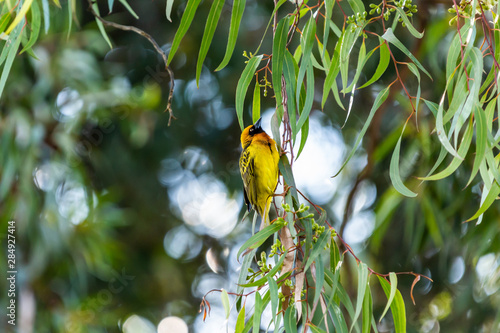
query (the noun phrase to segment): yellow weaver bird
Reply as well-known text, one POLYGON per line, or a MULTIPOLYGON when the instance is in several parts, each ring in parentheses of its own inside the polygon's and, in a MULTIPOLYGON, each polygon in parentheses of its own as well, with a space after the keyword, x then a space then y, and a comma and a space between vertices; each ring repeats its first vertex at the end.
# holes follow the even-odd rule
POLYGON ((244 197, 249 211, 252 206, 262 219, 262 226, 270 224, 269 216, 269 212, 274 192, 277 186, 279 169, 278 168, 279 155, 276 143, 261 127, 262 117, 253 124, 244 129, 241 135, 241 144, 243 150, 240 157, 239 164, 241 174, 244 186, 244 197))

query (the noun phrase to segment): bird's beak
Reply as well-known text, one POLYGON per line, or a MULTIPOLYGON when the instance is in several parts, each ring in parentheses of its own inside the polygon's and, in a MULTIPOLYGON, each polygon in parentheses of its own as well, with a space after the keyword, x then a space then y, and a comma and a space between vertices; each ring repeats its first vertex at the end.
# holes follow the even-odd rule
POLYGON ((253 125, 256 130, 260 130, 262 129, 261 124, 262 121, 262 117, 260 118, 256 121, 254 125, 253 125))

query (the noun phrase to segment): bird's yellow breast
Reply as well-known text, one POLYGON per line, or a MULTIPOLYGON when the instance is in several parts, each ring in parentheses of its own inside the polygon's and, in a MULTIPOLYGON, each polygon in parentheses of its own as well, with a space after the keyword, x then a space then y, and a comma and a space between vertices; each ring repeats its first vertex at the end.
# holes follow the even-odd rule
POLYGON ((262 216, 266 210, 268 211, 278 180, 278 167, 279 155, 275 141, 268 136, 265 132, 254 135, 245 145, 240 159, 240 169, 243 179, 246 196, 250 204, 255 207, 256 211, 262 216))

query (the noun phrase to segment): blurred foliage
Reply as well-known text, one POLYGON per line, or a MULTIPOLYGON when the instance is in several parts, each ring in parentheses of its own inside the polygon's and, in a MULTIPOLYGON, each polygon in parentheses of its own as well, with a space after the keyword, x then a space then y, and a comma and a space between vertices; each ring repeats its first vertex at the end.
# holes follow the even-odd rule
MULTIPOLYGON (((159 56, 144 38, 130 32, 100 26, 88 9, 87 1, 7 0, 0 2, 1 73, 0 80, 0 223, 2 244, 6 244, 8 221, 15 221, 17 284, 17 332, 95 332, 146 331, 166 317, 178 316, 195 332, 225 331, 224 298, 209 294, 212 312, 204 324, 198 311, 203 295, 213 288, 236 292, 240 263, 235 260, 239 247, 251 237, 249 222, 238 223, 243 215, 241 185, 237 165, 239 142, 238 116, 249 124, 252 90, 235 95, 248 58, 255 56, 274 7, 270 1, 220 2, 220 19, 202 68, 198 59, 212 2, 198 2, 192 23, 169 63, 177 78, 172 110, 178 119, 168 128, 168 114, 163 113, 169 93, 169 79, 159 56), (239 30, 230 61, 225 57, 229 31, 239 30), (244 5, 244 15, 238 28, 232 20, 233 5, 244 5), (108 35, 112 50, 102 35, 108 35), (223 62, 226 68, 213 72, 223 62)), ((433 284, 422 278, 413 289, 413 277, 398 276, 398 294, 406 305, 406 324, 408 332, 496 332, 500 326, 500 271, 498 207, 498 125, 497 82, 498 4, 493 1, 462 1, 454 14, 447 1, 402 2, 407 17, 399 11, 386 12, 379 2, 335 1, 330 17, 338 27, 324 30, 318 18, 316 46, 328 39, 330 55, 342 34, 357 34, 329 84, 338 84, 337 95, 324 98, 323 84, 328 76, 323 62, 313 70, 315 88, 309 119, 341 134, 345 147, 337 168, 328 164, 329 175, 335 175, 351 150, 353 157, 337 178, 335 193, 320 201, 332 226, 351 244, 354 252, 366 265, 358 264, 346 253, 342 272, 337 274, 348 296, 337 306, 349 329, 353 321, 344 300, 351 299, 355 309, 360 292, 359 280, 369 268, 380 273, 414 271, 433 278, 433 284), (373 34, 384 35, 390 44, 391 60, 371 86, 353 91, 353 77, 363 86, 379 71, 384 42, 373 34), (379 105, 357 151, 355 143, 379 92, 392 84, 385 103, 379 105), (423 183, 414 176, 425 177, 437 163, 457 165, 447 177, 423 183), (378 14, 407 19, 389 36, 383 20, 366 23, 378 14), (477 225, 467 222, 485 202, 491 203, 477 225), (393 187, 396 173, 416 198, 403 197, 401 186, 393 187), (376 49, 360 70, 360 54, 376 49), (370 186, 375 187, 375 199, 363 206, 370 186), (368 224, 355 223, 364 213, 373 213, 368 224), (367 234, 360 242, 350 242, 348 235, 367 234), (369 14, 356 15, 355 5, 361 3, 369 14), (414 55, 423 68, 410 65, 409 54, 414 55), (394 169, 393 151, 399 146, 399 160, 394 169), (457 39, 457 21, 467 42, 457 39), (470 147, 461 154, 462 143, 470 140, 470 147), (410 305, 412 288, 416 306, 410 305)), ((168 53, 187 7, 187 2, 98 1, 99 12, 108 20, 135 26, 148 32, 168 53)), ((373 312, 379 332, 395 331, 391 314, 378 323, 388 303, 383 283, 367 290, 373 303, 373 312)), ((288 49, 306 48, 309 40, 300 41, 310 9, 324 11, 327 1, 317 8, 302 9, 299 30, 288 49)), ((277 105, 272 90, 260 96, 262 114, 277 105)), ((259 52, 272 54, 271 24, 259 52)), ((294 3, 284 1, 278 19, 297 10, 294 3)), ((0 269, 7 272, 7 245, 1 251, 0 269)), ((237 310, 229 314, 229 328, 237 327, 237 310)), ((269 75, 261 88, 282 83, 269 75)), ((255 303, 249 300, 243 308, 250 314, 255 303)), ((9 299, 1 297, 0 304, 5 310, 9 299)), ((7 290, 6 279, 2 279, 0 290, 7 290)), ((309 161, 316 165, 322 156, 316 156, 309 161)), ((321 52, 316 47, 312 54, 320 59, 321 52)), ((314 199, 314 192, 308 189, 305 194, 314 199)), ((294 318, 291 309, 283 315, 294 318)), ((377 280, 367 276, 366 284, 377 280)), ((7 332, 14 328, 5 323, 7 332)))

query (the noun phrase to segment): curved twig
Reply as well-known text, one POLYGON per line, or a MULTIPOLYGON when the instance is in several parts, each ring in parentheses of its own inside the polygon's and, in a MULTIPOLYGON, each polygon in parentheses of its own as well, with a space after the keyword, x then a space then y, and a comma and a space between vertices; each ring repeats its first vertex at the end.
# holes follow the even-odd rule
POLYGON ((161 55, 170 79, 170 89, 166 107, 165 112, 169 111, 169 117, 168 126, 170 126, 172 119, 176 119, 173 113, 172 106, 172 101, 175 83, 174 80, 174 74, 168 64, 167 56, 165 52, 158 44, 151 35, 144 31, 136 27, 132 26, 124 25, 109 21, 102 18, 94 9, 92 0, 88 0, 89 5, 89 9, 94 16, 105 25, 124 31, 131 31, 142 36, 148 40, 153 46, 157 53, 161 55))

